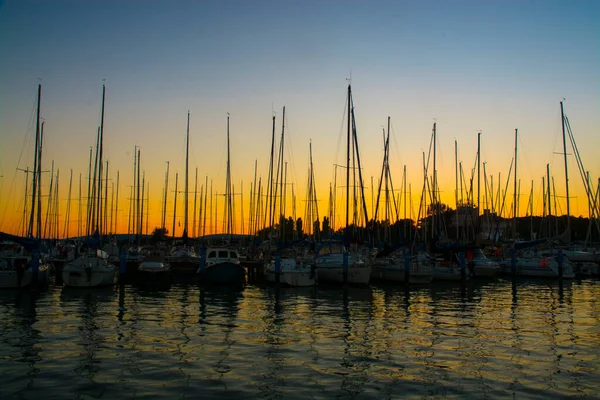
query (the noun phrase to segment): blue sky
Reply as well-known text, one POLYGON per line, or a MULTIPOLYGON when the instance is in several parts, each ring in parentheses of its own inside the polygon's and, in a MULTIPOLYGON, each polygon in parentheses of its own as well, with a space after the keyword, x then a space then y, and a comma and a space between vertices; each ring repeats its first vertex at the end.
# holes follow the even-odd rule
POLYGON ((347 80, 351 75, 366 177, 378 176, 382 155, 381 127, 391 115, 394 137, 392 160, 398 171, 404 163, 415 186, 421 180, 421 152, 427 148, 433 120, 438 122, 442 191, 453 192, 454 139, 459 140, 460 158, 469 166, 473 163, 477 131, 482 130, 483 156, 491 173, 507 173, 512 155, 514 127, 522 134, 522 180, 540 179, 548 162, 559 175, 561 158, 554 153, 561 150, 559 102, 563 97, 587 169, 600 176, 600 163, 595 155, 600 148, 598 112, 600 105, 600 3, 596 1, 348 1, 303 2, 279 1, 130 1, 5 1, 0 5, 0 168, 2 193, 15 195, 19 183, 14 177, 15 166, 25 167, 31 139, 27 132, 39 77, 43 86, 43 115, 47 124, 46 161, 53 159, 59 168, 85 173, 89 148, 93 144, 99 117, 101 84, 107 81, 106 147, 112 170, 131 175, 133 145, 140 144, 145 168, 158 203, 166 161, 182 173, 186 111, 191 110, 191 167, 219 182, 224 181, 225 131, 226 112, 232 113, 233 180, 250 185, 254 160, 258 159, 259 175, 266 176, 273 110, 277 111, 279 132, 282 105, 287 105, 289 157, 300 192, 304 191, 309 142, 312 138, 316 172, 324 192, 328 188, 339 147, 347 80))

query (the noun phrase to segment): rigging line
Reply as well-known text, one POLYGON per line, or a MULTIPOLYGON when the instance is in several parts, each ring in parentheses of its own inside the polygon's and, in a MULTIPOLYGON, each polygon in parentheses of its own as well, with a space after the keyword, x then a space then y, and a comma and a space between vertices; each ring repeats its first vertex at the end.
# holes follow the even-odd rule
MULTIPOLYGON (((291 140, 292 139, 291 134, 288 116, 288 114, 285 115, 286 137, 286 146, 288 150, 289 157, 289 161, 291 172, 292 177, 290 182, 294 184, 298 182, 297 177, 294 158, 293 149, 294 147, 291 140)), ((289 181, 288 184, 289 186, 289 181)))
MULTIPOLYGON (((19 168, 28 142, 33 139, 34 123, 35 117, 37 113, 37 93, 33 98, 32 102, 32 106, 30 115, 25 136, 23 140, 17 163, 17 169, 16 169, 10 186, 8 194, 5 198, 12 198, 14 190, 16 186, 17 174, 19 168)), ((8 209, 9 201, 7 201, 2 212, 2 215, 0 219, 0 226, 4 226, 4 220, 8 209)), ((35 145, 31 146, 35 148, 35 145)))
POLYGON ((565 123, 569 137, 570 142, 573 150, 575 154, 575 158, 577 162, 577 164, 586 192, 588 203, 593 208, 596 213, 598 212, 597 206, 592 200, 592 190, 588 181, 583 163, 572 131, 570 126, 570 122, 565 114, 565 123))
POLYGON ((391 126, 391 130, 394 146, 395 149, 397 154, 400 165, 402 165, 402 157, 400 152, 398 142, 395 133, 393 122, 390 123, 391 126))
MULTIPOLYGON (((341 122, 339 134, 338 133, 337 146, 334 155, 334 164, 338 164, 338 159, 343 137, 344 131, 344 126, 346 122, 345 119, 346 119, 347 105, 347 96, 346 96, 343 109, 341 122)), ((334 172, 333 170, 333 174, 335 174, 335 166, 333 166, 334 172)))
MULTIPOLYGON (((522 168, 523 161, 525 161, 527 176, 534 176, 535 174, 532 169, 529 161, 530 161, 528 157, 527 158, 527 153, 520 150, 518 155, 522 158, 521 159, 519 165, 519 169, 521 172, 522 168)), ((522 142, 522 137, 523 135, 521 131, 519 131, 518 140, 519 144, 521 147, 519 148, 525 148, 523 140, 522 142)))

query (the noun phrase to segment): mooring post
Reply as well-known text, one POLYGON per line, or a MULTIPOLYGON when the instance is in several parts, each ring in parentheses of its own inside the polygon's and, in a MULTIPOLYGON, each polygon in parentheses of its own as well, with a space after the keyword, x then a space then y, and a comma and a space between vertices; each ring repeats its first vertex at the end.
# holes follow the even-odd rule
POLYGON ((558 254, 558 271, 559 279, 562 279, 563 277, 563 271, 564 257, 562 249, 559 249, 558 254))
POLYGON ((119 282, 122 283, 124 282, 124 278, 127 271, 127 267, 126 260, 127 259, 126 254, 125 248, 123 246, 120 248, 119 255, 119 263, 120 261, 119 268, 119 282))
MULTIPOLYGON (((39 265, 40 253, 39 249, 34 249, 32 253, 32 279, 31 286, 32 290, 37 290, 38 277, 39 271, 39 265)), ((26 265, 23 265, 24 268, 26 268, 26 265)))
POLYGON ((404 279, 407 286, 410 282, 410 272, 411 262, 410 253, 405 249, 403 250, 404 266, 404 279))
POLYGON ((207 249, 205 245, 203 245, 200 252, 200 264, 199 268, 200 280, 202 281, 205 275, 206 269, 206 257, 207 249))
POLYGON ((281 265, 281 259, 279 250, 277 250, 275 254, 275 281, 278 285, 280 281, 281 265))
POLYGON ((463 283, 466 279, 466 268, 465 253, 466 252, 463 251, 459 252, 459 259, 461 275, 461 280, 463 283))
POLYGON ((348 249, 344 249, 343 254, 343 282, 345 286, 348 282, 349 259, 348 249))
POLYGON ((516 280, 517 270, 517 264, 516 249, 513 248, 511 251, 511 271, 513 281, 515 278, 516 280))

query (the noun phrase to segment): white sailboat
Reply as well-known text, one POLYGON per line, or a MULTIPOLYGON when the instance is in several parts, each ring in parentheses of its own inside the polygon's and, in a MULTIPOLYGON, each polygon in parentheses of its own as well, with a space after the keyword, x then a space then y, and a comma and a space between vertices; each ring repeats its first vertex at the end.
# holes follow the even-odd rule
MULTIPOLYGON (((360 254, 357 246, 350 247, 350 239, 349 208, 350 194, 349 189, 352 184, 350 180, 350 169, 357 170, 359 175, 358 179, 361 191, 363 191, 362 176, 356 131, 351 86, 348 84, 347 105, 347 149, 346 182, 346 222, 344 234, 344 244, 332 242, 328 243, 319 250, 315 259, 320 283, 331 283, 340 284, 347 283, 357 285, 368 285, 370 281, 371 269, 371 261, 369 254, 360 254), (351 146, 353 150, 353 154, 358 162, 358 166, 351 164, 351 146)), ((364 215, 364 220, 368 221, 366 206, 364 199, 364 193, 361 193, 362 204, 364 215)))
POLYGON ((367 258, 357 252, 348 251, 344 245, 340 243, 330 242, 321 248, 317 254, 315 262, 318 274, 319 284, 335 284, 344 283, 344 257, 347 256, 347 283, 355 285, 368 285, 370 281, 371 271, 371 264, 367 258))
POLYGON ((105 87, 103 84, 102 97, 101 122, 98 134, 98 143, 96 164, 94 180, 94 190, 95 196, 91 196, 92 203, 90 220, 96 227, 94 234, 79 251, 78 257, 74 260, 64 265, 62 273, 63 285, 71 287, 94 287, 105 286, 114 284, 116 267, 110 262, 108 253, 99 250, 101 233, 100 230, 102 218, 102 208, 103 202, 101 201, 102 185, 102 156, 103 130, 105 95, 105 87))
POLYGON ((279 284, 292 287, 303 287, 312 286, 316 284, 318 280, 316 265, 313 257, 309 254, 303 252, 299 254, 294 248, 284 250, 280 253, 278 262, 277 256, 265 265, 265 274, 266 280, 270 283, 277 283, 276 263, 279 262, 279 284))
MULTIPOLYGON (((561 277, 557 251, 550 250, 544 251, 531 250, 533 251, 525 251, 518 255, 516 259, 516 275, 521 277, 538 278, 557 278, 561 277)), ((575 274, 571 264, 567 258, 563 256, 562 265, 562 278, 567 279, 571 279, 575 278, 575 274)), ((512 260, 509 258, 502 262, 501 266, 503 274, 512 274, 512 260)))
MULTIPOLYGON (((180 278, 187 283, 191 282, 195 280, 197 271, 200 264, 200 258, 196 253, 193 247, 188 244, 188 184, 189 162, 189 142, 190 120, 190 112, 188 111, 187 117, 186 140, 186 153, 185 176, 184 199, 184 225, 181 244, 172 246, 171 253, 164 259, 170 264, 173 274, 180 278)), ((175 225, 173 225, 173 238, 175 235, 175 225)), ((177 192, 177 182, 175 191, 177 192)), ((175 201, 174 207, 177 206, 175 201)), ((175 218, 173 222, 175 223, 175 218)))
POLYGON ((33 259, 31 254, 27 254, 24 247, 13 242, 6 242, 1 244, 0 257, 0 289, 13 289, 29 287, 34 281, 38 286, 47 284, 49 271, 48 267, 45 263, 39 262, 38 267, 37 278, 32 264, 33 259))
MULTIPOLYGON (((403 255, 396 252, 385 257, 379 258, 375 258, 372 263, 371 279, 394 283, 400 282, 402 283, 406 282, 406 278, 405 261, 403 255)), ((408 277, 408 281, 412 284, 425 284, 430 283, 433 279, 433 274, 432 263, 428 262, 424 259, 415 255, 409 258, 408 277)))

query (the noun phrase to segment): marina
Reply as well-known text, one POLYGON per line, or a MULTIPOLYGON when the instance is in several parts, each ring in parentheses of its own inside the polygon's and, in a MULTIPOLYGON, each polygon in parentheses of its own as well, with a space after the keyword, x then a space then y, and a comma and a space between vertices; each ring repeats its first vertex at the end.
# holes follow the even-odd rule
POLYGON ((0 400, 213 398, 218 399, 560 399, 567 398, 600 399, 600 95, 600 1, 547 0, 520 2, 454 0, 347 2, 253 0, 170 2, 134 2, 0 0, 0 99, 0 400))

